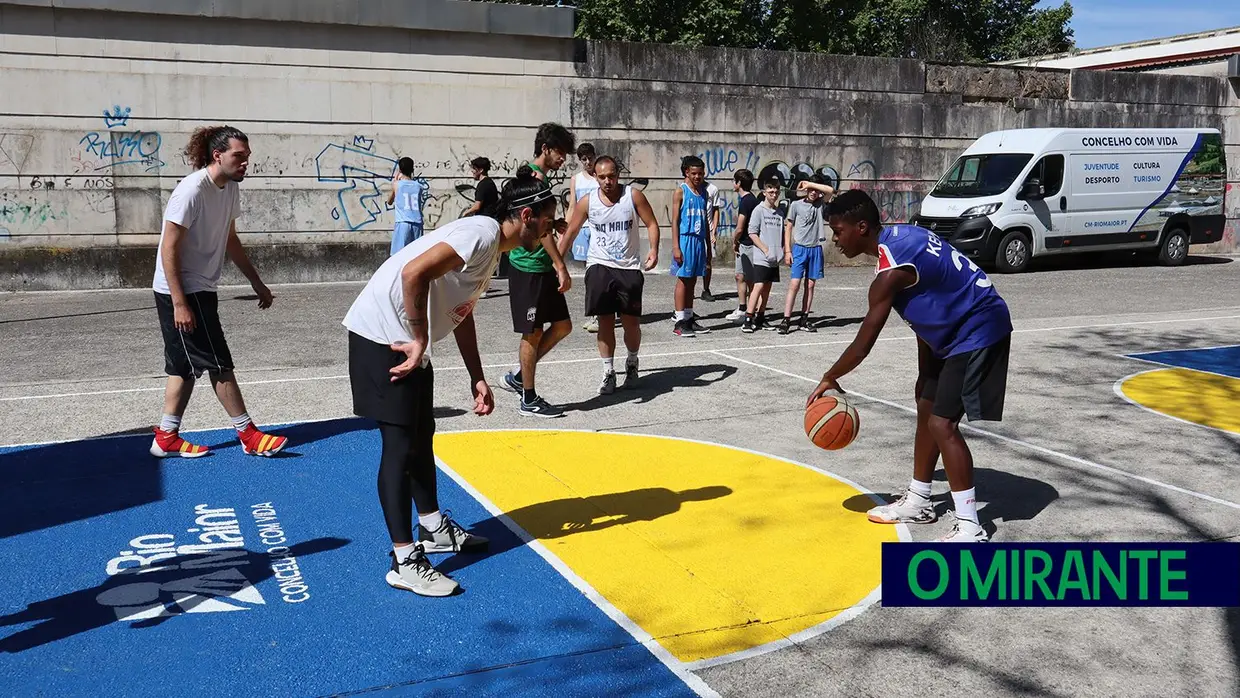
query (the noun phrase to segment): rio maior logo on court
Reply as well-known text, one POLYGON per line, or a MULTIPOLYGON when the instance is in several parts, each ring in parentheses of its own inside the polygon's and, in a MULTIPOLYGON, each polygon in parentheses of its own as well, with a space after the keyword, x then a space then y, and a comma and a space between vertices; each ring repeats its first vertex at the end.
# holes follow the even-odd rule
POLYGON ((300 603, 310 599, 310 590, 293 555, 286 544, 288 540, 271 502, 251 505, 249 517, 239 516, 235 508, 198 504, 193 509, 193 525, 185 528, 191 542, 178 543, 178 535, 170 533, 149 533, 132 538, 120 553, 108 561, 105 568, 110 581, 96 597, 98 603, 113 610, 120 621, 133 621, 154 619, 192 613, 232 612, 258 609, 268 603, 255 584, 274 578, 278 584, 278 592, 285 603, 300 603), (254 528, 262 547, 250 550, 242 528, 243 519, 247 528, 254 528))

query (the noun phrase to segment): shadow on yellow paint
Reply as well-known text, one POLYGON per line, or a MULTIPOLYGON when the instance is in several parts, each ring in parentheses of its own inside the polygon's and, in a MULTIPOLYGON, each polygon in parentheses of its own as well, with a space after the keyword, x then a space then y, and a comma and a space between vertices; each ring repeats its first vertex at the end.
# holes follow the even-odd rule
POLYGON ((1213 428, 1240 434, 1240 379, 1183 368, 1155 370, 1135 375, 1123 381, 1119 389, 1125 397, 1137 404, 1164 415, 1213 428))
POLYGON ((684 503, 712 500, 732 494, 732 489, 725 486, 708 486, 678 491, 661 487, 645 488, 622 492, 556 499, 517 508, 506 514, 535 539, 551 539, 644 521, 650 521, 679 512, 684 503))

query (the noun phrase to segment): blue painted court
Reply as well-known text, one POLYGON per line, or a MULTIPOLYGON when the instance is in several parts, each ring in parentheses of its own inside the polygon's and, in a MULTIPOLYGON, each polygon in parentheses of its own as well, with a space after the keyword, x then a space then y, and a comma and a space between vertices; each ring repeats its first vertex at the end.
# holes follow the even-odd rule
POLYGON ((202 459, 160 461, 148 455, 149 434, 0 449, 0 520, 3 587, 0 670, 10 695, 323 695, 388 690, 403 695, 498 695, 558 693, 562 695, 694 695, 684 682, 449 478, 440 477, 441 502, 458 520, 492 539, 491 551, 484 555, 435 556, 435 564, 461 582, 463 594, 444 599, 424 598, 386 586, 388 544, 375 493, 379 435, 358 419, 301 424, 271 431, 291 437, 290 451, 272 460, 244 456, 231 431, 199 432, 197 440, 215 449, 202 459))
POLYGON ((1214 373, 1240 379, 1240 344, 1232 346, 1129 354, 1128 357, 1179 368, 1185 368, 1214 373))

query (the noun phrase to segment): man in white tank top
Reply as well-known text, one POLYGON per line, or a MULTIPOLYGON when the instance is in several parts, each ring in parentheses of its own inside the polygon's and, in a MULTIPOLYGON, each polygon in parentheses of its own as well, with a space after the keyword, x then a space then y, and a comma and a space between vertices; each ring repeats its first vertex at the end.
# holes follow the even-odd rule
POLYGON ((658 261, 659 227, 651 206, 642 191, 619 184, 618 169, 615 159, 603 155, 595 160, 594 176, 600 186, 596 191, 578 201, 574 208, 568 230, 559 243, 562 254, 571 247, 575 238, 588 221, 591 233, 587 256, 585 313, 598 317, 598 347, 604 366, 604 377, 598 394, 610 394, 617 388, 614 366, 616 316, 620 315, 627 352, 624 388, 634 387, 638 376, 638 354, 641 338, 642 292, 644 285, 644 272, 654 268, 658 261), (640 235, 636 225, 638 217, 648 230, 650 248, 643 265, 640 261, 640 235))
MULTIPOLYGON (((574 205, 580 200, 589 196, 599 188, 598 183, 594 176, 594 170, 596 155, 596 151, 592 143, 582 143, 577 149, 576 153, 582 168, 571 180, 572 201, 574 205)), ((584 263, 587 259, 591 231, 588 221, 583 226, 581 234, 572 247, 573 258, 584 263)), ((587 331, 595 334, 598 330, 598 322, 597 317, 587 316, 582 326, 587 331)))

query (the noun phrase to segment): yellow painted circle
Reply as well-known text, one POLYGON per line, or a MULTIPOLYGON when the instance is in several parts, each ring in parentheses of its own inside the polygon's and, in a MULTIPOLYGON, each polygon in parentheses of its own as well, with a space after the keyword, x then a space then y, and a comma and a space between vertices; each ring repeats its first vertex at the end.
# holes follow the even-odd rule
POLYGON ((872 524, 858 505, 865 493, 843 480, 793 462, 720 445, 645 435, 565 431, 489 431, 441 433, 434 439, 437 458, 538 541, 585 582, 682 662, 708 660, 765 646, 818 628, 850 609, 872 602, 880 582, 881 543, 899 541, 904 527, 872 524))
POLYGON ((1120 380, 1119 387, 1122 396, 1136 404, 1169 417, 1233 433, 1240 433, 1240 379, 1183 368, 1169 368, 1145 372, 1120 380))

